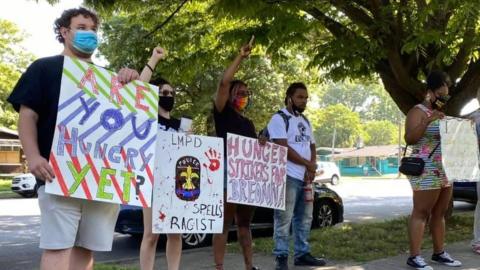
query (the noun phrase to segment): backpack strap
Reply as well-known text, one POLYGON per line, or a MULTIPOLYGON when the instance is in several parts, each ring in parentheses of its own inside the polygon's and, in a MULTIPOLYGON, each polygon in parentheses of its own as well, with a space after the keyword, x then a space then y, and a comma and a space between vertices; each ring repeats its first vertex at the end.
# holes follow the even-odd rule
POLYGON ((307 123, 310 128, 310 123, 308 119, 307 119, 305 115, 301 114, 300 114, 307 123))
POLYGON ((289 121, 291 117, 292 116, 290 116, 286 114, 281 110, 277 111, 276 114, 279 114, 281 116, 285 123, 286 129, 287 133, 289 129, 289 121))

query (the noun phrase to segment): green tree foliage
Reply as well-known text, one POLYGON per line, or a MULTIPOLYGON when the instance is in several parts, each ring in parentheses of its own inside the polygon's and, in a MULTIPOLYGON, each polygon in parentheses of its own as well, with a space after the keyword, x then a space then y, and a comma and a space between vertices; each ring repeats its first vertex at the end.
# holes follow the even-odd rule
POLYGON ((22 72, 32 60, 34 57, 18 45, 22 42, 25 36, 18 28, 15 24, 9 21, 0 19, 0 126, 16 129, 17 121, 17 114, 6 100, 22 72))
MULTIPOLYGON (((241 45, 251 39, 247 32, 238 33, 238 29, 251 27, 257 23, 253 20, 237 19, 229 17, 219 17, 210 11, 215 1, 187 1, 177 13, 174 13, 180 5, 177 1, 147 1, 143 5, 130 1, 108 1, 115 4, 110 5, 101 1, 92 3, 103 19, 100 52, 109 62, 112 70, 127 66, 141 70, 149 57, 154 46, 160 45, 167 49, 167 58, 158 64, 154 77, 162 76, 170 81, 178 90, 177 105, 173 113, 178 116, 187 115, 194 118, 194 130, 199 133, 208 133, 212 127, 211 113, 213 106, 212 101, 219 81, 223 72, 238 51, 241 45), (158 25, 164 25, 159 29, 154 31, 158 25)), ((315 67, 309 68, 310 59, 294 48, 281 49, 282 57, 273 61, 261 44, 256 45, 252 56, 243 62, 236 77, 246 81, 249 87, 254 93, 252 106, 247 112, 259 129, 263 128, 273 113, 283 105, 284 93, 289 83, 296 81, 304 81, 312 91, 319 91, 318 84, 320 73, 315 67)))
POLYGON ((398 144, 398 126, 389 121, 385 120, 378 121, 377 119, 373 121, 369 121, 364 124, 364 128, 366 135, 364 138, 365 145, 383 145, 398 144))
POLYGON ((350 147, 354 146, 358 139, 365 136, 362 127, 359 114, 350 110, 350 109, 340 103, 335 105, 331 105, 325 108, 319 110, 314 114, 310 114, 311 122, 314 129, 314 134, 317 146, 331 146, 334 132, 335 129, 335 147, 350 147))
POLYGON ((424 0, 412 1, 353 1, 333 0, 327 1, 287 0, 281 1, 217 0, 213 10, 218 14, 235 19, 243 18, 256 21, 255 25, 243 31, 256 33, 262 43, 266 45, 271 53, 275 54, 279 48, 300 45, 313 57, 311 65, 326 69, 330 77, 334 79, 367 77, 377 73, 382 81, 386 90, 401 110, 405 113, 415 104, 423 99, 425 88, 423 80, 431 69, 444 69, 457 84, 451 89, 452 98, 447 107, 449 114, 458 114, 465 103, 474 98, 480 85, 479 32, 479 10, 480 0, 465 1, 461 0, 429 1, 424 0))

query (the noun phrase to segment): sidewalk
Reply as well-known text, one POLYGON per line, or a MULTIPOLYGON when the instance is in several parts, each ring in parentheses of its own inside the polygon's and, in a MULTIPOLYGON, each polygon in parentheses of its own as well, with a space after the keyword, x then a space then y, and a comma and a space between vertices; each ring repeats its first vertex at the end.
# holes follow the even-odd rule
MULTIPOLYGON (((293 259, 289 259, 290 269, 305 270, 332 270, 336 269, 343 270, 410 270, 414 269, 406 266, 406 262, 407 254, 373 261, 365 264, 348 264, 344 263, 338 264, 332 261, 328 261, 328 265, 324 267, 293 267, 293 259)), ((469 241, 464 241, 447 246, 447 250, 450 254, 464 263, 462 267, 455 268, 437 265, 431 262, 431 266, 436 270, 456 269, 475 270, 480 270, 480 256, 475 254, 471 251, 469 241)), ((214 269, 213 258, 213 253, 211 247, 183 251, 181 266, 180 269, 185 270, 189 270, 214 269)), ((242 255, 235 253, 226 253, 224 268, 230 270, 244 270, 242 255)), ((272 255, 258 254, 254 254, 254 264, 263 270, 270 270, 274 269, 274 258, 272 255)), ((155 270, 166 269, 166 262, 164 254, 156 258, 155 270)), ((432 252, 427 250, 424 254, 426 261, 430 263, 429 258, 432 252)), ((134 265, 139 266, 138 261, 130 261, 119 264, 134 265)))

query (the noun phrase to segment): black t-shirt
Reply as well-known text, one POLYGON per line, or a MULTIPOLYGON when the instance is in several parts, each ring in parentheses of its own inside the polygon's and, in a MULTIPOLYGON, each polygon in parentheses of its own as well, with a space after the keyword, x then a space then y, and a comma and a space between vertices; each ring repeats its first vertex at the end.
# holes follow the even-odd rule
MULTIPOLYGON (((60 90, 64 58, 63 54, 55 56, 49 57, 39 59, 33 62, 22 75, 13 90, 7 101, 11 103, 14 109, 19 112, 21 104, 35 111, 38 115, 37 128, 37 140, 41 156, 48 160, 49 159, 54 133, 57 115, 60 90)), ((44 182, 37 179, 37 183, 44 184, 44 182)))
POLYGON ((253 138, 257 138, 254 124, 251 120, 243 116, 234 110, 228 102, 227 103, 222 112, 218 111, 214 104, 214 117, 216 133, 217 136, 224 138, 224 145, 226 145, 226 141, 227 133, 231 133, 244 136, 253 138))
POLYGON ((169 119, 163 117, 159 115, 158 116, 158 129, 161 130, 165 131, 178 132, 180 127, 180 120, 177 119, 172 117, 169 119))

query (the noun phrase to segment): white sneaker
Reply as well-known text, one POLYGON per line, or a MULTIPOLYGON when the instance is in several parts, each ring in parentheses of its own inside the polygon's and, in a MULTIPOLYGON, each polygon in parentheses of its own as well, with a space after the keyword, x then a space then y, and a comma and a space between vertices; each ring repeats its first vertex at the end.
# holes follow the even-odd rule
POLYGON ((417 256, 409 257, 407 260, 407 265, 408 265, 418 270, 433 270, 433 268, 426 263, 423 257, 422 257, 418 255, 417 256))
POLYGON ((463 264, 459 261, 454 259, 445 251, 441 252, 443 253, 435 254, 433 254, 431 258, 432 261, 448 266, 457 267, 461 266, 463 264))

